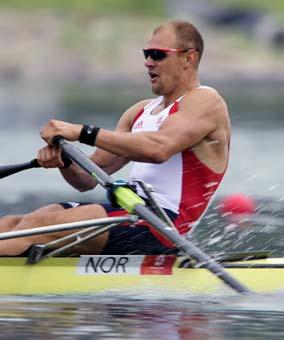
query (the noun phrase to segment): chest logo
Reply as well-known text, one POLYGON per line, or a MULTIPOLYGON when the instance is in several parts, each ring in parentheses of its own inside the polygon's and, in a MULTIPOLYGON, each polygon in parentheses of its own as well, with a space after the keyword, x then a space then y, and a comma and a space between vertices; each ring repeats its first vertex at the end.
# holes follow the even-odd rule
POLYGON ((143 126, 143 120, 138 121, 134 126, 134 129, 141 129, 143 126))

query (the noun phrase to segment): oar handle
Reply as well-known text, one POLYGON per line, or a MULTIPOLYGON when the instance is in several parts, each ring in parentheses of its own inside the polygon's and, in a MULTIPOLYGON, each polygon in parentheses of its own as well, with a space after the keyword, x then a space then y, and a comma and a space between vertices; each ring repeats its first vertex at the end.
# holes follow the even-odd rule
MULTIPOLYGON (((38 160, 36 159, 31 160, 31 161, 23 163, 10 165, 0 166, 0 179, 4 178, 13 174, 29 169, 36 168, 40 168, 41 166, 38 162, 38 160)), ((61 157, 64 164, 64 167, 68 167, 72 162, 68 156, 62 150, 61 157)))
POLYGON ((31 162, 31 168, 39 168, 42 166, 37 162, 39 161, 35 158, 36 159, 31 160, 30 164, 31 162))
POLYGON ((11 175, 21 171, 33 168, 41 167, 40 166, 37 160, 38 159, 35 159, 31 160, 31 161, 19 164, 9 165, 4 166, 0 166, 0 179, 4 178, 11 175))

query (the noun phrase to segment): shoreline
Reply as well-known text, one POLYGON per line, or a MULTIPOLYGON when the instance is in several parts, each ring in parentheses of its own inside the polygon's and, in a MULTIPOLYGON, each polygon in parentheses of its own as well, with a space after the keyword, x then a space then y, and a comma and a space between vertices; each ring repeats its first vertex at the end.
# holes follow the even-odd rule
MULTIPOLYGON (((141 49, 150 35, 152 28, 161 23, 161 18, 116 16, 110 17, 92 17, 85 20, 68 15, 61 15, 50 12, 29 13, 2 9, 0 13, 0 24, 2 51, 0 58, 0 85, 15 85, 27 87, 59 87, 71 84, 82 86, 120 86, 124 84, 131 86, 141 86, 148 83, 141 49), (114 28, 119 26, 119 32, 114 28)), ((201 23, 196 19, 197 24, 204 36, 205 44, 205 52, 201 62, 200 73, 201 79, 205 82, 220 84, 233 83, 245 83, 256 84, 260 82, 266 82, 279 84, 284 83, 284 73, 283 52, 270 49, 240 37, 238 32, 224 32, 201 23)))

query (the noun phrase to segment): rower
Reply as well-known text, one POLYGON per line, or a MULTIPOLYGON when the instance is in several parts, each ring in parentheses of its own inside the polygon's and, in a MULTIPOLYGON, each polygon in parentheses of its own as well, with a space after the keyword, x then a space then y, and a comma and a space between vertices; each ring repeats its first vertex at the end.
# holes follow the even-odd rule
MULTIPOLYGON (((100 182, 100 175, 93 179, 86 173, 91 167, 81 169, 73 159, 65 165, 61 157, 62 145, 54 146, 54 136, 62 136, 65 140, 76 141, 96 147, 95 151, 90 157, 91 161, 102 168, 109 175, 119 170, 131 160, 133 164, 128 176, 128 182, 138 179, 150 184, 155 190, 153 196, 163 211, 156 211, 155 214, 162 218, 167 226, 171 225, 182 235, 186 236, 197 223, 205 212, 225 173, 229 155, 230 123, 227 106, 223 98, 215 89, 201 84, 199 78, 199 66, 203 51, 203 39, 199 31, 191 23, 184 21, 171 21, 156 28, 143 51, 152 91, 155 97, 135 104, 123 113, 114 131, 110 131, 91 124, 73 124, 52 119, 41 129, 41 136, 47 145, 38 152, 37 159, 40 166, 47 168, 58 167, 65 180, 81 192, 94 189, 100 182)), ((127 197, 121 209, 107 204, 96 204, 92 202, 60 202, 43 207, 31 213, 21 216, 7 216, 0 219, 0 225, 5 231, 12 230, 16 231, 43 226, 53 225, 117 215, 125 215, 131 206, 125 202, 132 199, 127 197)), ((175 245, 148 224, 142 224, 136 228, 115 226, 97 237, 79 246, 78 250, 79 254, 123 254, 127 253, 142 254, 148 253, 157 254, 172 252, 175 245)), ((34 243, 49 243, 70 233, 66 231, 62 236, 58 233, 47 235, 36 235, 32 237, 15 240, 0 241, 0 255, 18 255, 25 251, 34 243)), ((142 203, 147 198, 142 187, 137 185, 137 193, 142 203)))

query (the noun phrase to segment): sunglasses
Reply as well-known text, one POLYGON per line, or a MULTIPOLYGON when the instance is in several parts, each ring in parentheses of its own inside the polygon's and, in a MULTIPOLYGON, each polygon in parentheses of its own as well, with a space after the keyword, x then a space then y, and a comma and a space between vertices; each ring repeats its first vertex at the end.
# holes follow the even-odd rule
POLYGON ((178 49, 172 48, 164 49, 150 48, 148 49, 143 49, 143 52, 146 60, 147 60, 149 56, 152 60, 156 61, 160 61, 164 59, 168 56, 168 52, 186 52, 190 50, 192 48, 188 49, 178 49))

